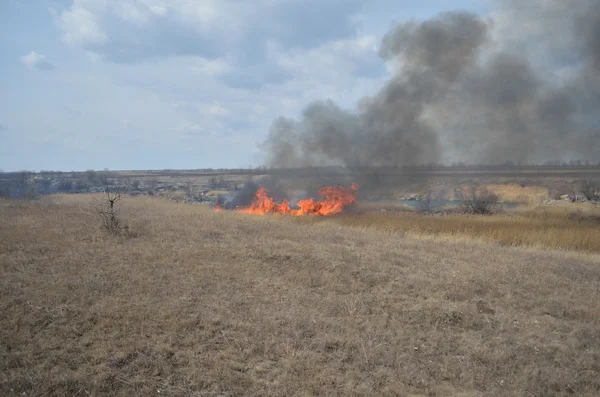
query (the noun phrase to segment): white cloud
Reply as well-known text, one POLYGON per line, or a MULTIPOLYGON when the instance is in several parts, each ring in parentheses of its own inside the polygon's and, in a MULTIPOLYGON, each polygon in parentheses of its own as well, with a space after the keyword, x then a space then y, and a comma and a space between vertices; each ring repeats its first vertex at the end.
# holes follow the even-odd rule
POLYGON ((224 116, 229 114, 230 112, 226 109, 218 105, 214 105, 210 107, 209 112, 210 113, 213 115, 220 116, 224 116))
POLYGON ((307 50, 297 49, 286 50, 270 42, 269 48, 271 56, 280 66, 297 75, 304 75, 325 74, 332 77, 341 73, 360 73, 362 68, 377 68, 383 64, 377 54, 377 39, 373 36, 363 36, 356 38, 326 42, 316 47, 307 50))
POLYGON ((367 35, 344 40, 337 40, 323 43, 317 47, 305 50, 301 49, 285 49, 275 45, 270 45, 270 58, 291 76, 290 80, 283 84, 283 89, 291 94, 287 97, 283 97, 281 102, 287 109, 304 107, 308 103, 315 100, 331 99, 347 108, 353 108, 357 101, 364 96, 372 94, 384 81, 388 75, 383 62, 377 54, 377 46, 378 40, 373 36, 367 35))
POLYGON ((44 55, 39 54, 32 50, 29 54, 25 55, 20 58, 22 63, 26 65, 29 68, 35 70, 47 71, 55 69, 55 66, 47 61, 44 55))
POLYGON ((253 10, 252 5, 244 3, 238 6, 235 2, 228 0, 219 1, 210 0, 75 0, 71 6, 55 14, 55 20, 65 39, 68 43, 102 55, 105 59, 120 62, 136 61, 157 56, 203 54, 203 49, 208 53, 214 53, 213 42, 218 41, 220 46, 239 33, 238 26, 244 21, 245 15, 253 10))
POLYGON ((352 17, 363 0, 256 0, 252 1, 224 0, 74 0, 71 6, 55 13, 55 20, 65 40, 71 44, 103 55, 104 59, 119 62, 137 62, 141 60, 166 56, 196 55, 208 58, 217 58, 229 53, 244 58, 260 58, 267 40, 274 40, 285 45, 309 47, 322 40, 340 39, 354 33, 356 21, 352 17))
POLYGON ((106 2, 86 0, 75 0, 70 10, 64 11, 59 15, 55 16, 58 25, 63 32, 65 41, 73 45, 83 46, 83 47, 105 43, 109 39, 99 25, 98 20, 98 15, 102 15, 106 10, 106 2))
POLYGON ((189 68, 196 73, 208 76, 221 76, 233 71, 233 66, 227 61, 223 59, 215 59, 213 60, 200 57, 195 57, 191 59, 192 64, 189 68))

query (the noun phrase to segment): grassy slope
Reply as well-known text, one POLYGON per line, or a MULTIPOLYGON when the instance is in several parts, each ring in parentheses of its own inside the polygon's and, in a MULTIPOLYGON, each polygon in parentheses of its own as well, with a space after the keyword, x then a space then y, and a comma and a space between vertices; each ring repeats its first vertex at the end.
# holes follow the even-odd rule
POLYGON ((80 209, 90 198, 64 197, 60 204, 37 203, 21 205, 0 202, 0 395, 89 395, 256 396, 317 395, 514 396, 600 395, 600 259, 596 256, 572 253, 553 253, 455 241, 433 241, 341 226, 331 222, 304 223, 275 217, 257 217, 225 212, 215 214, 206 208, 143 198, 124 201, 124 211, 138 237, 114 240, 97 232, 97 221, 80 209))

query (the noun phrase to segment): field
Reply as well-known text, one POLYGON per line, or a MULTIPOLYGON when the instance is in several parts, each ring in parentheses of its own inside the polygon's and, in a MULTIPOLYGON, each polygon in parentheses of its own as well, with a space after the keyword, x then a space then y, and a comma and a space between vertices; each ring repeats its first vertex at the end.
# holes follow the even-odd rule
POLYGON ((250 215, 226 211, 215 213, 205 205, 189 205, 152 197, 127 198, 120 203, 128 231, 117 237, 104 234, 91 208, 91 195, 52 195, 37 201, 0 200, 0 395, 5 396, 291 396, 600 396, 600 257, 597 243, 598 225, 591 214, 528 212, 515 219, 502 216, 460 218, 381 213, 348 214, 324 219, 250 215))
POLYGON ((430 236, 451 239, 465 239, 491 242, 509 246, 524 246, 545 249, 584 251, 600 253, 600 209, 592 205, 566 205, 562 207, 526 209, 518 209, 498 215, 486 216, 471 216, 462 214, 439 216, 427 216, 406 212, 395 212, 375 213, 368 211, 357 213, 343 214, 334 218, 314 218, 298 219, 302 222, 323 222, 380 231, 387 233, 408 233, 412 235, 426 237, 430 236))

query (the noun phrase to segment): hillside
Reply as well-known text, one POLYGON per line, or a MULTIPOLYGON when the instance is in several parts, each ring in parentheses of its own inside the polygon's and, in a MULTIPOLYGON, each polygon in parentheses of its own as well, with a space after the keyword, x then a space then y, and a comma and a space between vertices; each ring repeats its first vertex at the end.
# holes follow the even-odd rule
POLYGON ((464 239, 420 238, 403 232, 351 226, 342 221, 309 222, 280 216, 256 216, 224 211, 216 214, 207 207, 141 197, 124 199, 122 215, 130 227, 126 237, 105 236, 90 209, 91 196, 48 196, 37 202, 0 201, 0 396, 132 396, 136 395, 195 396, 399 396, 600 396, 600 258, 596 254, 498 246, 464 239))

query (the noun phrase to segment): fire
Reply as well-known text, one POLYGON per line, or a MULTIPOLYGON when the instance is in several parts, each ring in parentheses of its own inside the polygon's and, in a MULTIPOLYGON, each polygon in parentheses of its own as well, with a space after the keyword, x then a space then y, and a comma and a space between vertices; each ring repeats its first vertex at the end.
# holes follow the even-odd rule
POLYGON ((317 201, 312 198, 297 202, 298 209, 292 209, 288 200, 278 203, 273 200, 269 195, 267 189, 263 187, 259 188, 252 203, 249 208, 240 209, 240 211, 247 213, 256 214, 279 213, 297 216, 308 215, 317 215, 324 216, 336 214, 342 212, 345 207, 356 202, 356 197, 355 193, 359 186, 353 183, 348 189, 340 186, 329 186, 321 188, 318 194, 324 198, 317 201))
POLYGON ((222 208, 218 202, 215 206, 215 212, 218 212, 222 211, 222 208))

